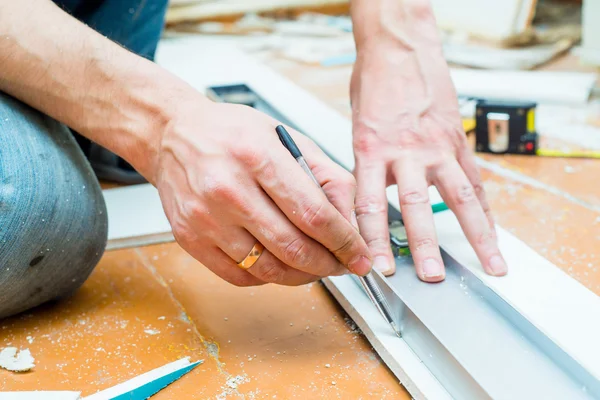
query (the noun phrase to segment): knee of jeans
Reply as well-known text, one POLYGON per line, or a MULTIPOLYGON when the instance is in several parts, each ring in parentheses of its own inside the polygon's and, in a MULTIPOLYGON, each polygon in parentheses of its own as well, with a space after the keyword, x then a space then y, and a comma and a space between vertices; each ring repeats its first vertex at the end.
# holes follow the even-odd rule
MULTIPOLYGON (((106 208, 101 189, 91 169, 72 138, 68 137, 63 144, 68 143, 59 153, 48 150, 43 159, 30 159, 28 168, 7 178, 7 182, 12 185, 10 190, 0 188, 0 220, 5 228, 0 234, 0 302, 0 318, 18 313, 48 301, 70 295, 82 285, 98 263, 106 247, 108 228, 106 208)), ((47 143, 46 149, 53 148, 47 143)))
MULTIPOLYGON (((77 197, 78 206, 74 208, 69 206, 56 204, 47 219, 41 215, 24 221, 19 227, 18 238, 11 239, 9 249, 0 250, 3 261, 0 265, 0 318, 19 313, 49 301, 70 296, 83 285, 98 263, 106 247, 108 226, 104 201, 100 190, 91 190, 77 197)), ((40 204, 31 204, 28 212, 34 216, 39 210, 40 204)), ((90 181, 90 185, 98 184, 90 181)))

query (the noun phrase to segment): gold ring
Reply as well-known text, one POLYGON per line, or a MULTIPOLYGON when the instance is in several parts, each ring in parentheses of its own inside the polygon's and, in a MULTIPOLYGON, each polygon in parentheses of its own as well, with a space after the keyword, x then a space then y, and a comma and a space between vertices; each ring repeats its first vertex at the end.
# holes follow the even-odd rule
POLYGON ((264 246, 258 241, 253 247, 249 253, 241 262, 237 263, 238 267, 239 267, 245 270, 249 269, 259 258, 264 250, 264 246))

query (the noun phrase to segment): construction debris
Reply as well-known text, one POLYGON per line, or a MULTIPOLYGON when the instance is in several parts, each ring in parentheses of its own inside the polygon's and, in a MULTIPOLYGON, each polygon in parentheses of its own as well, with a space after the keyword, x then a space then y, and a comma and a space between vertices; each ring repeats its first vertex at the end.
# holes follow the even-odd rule
POLYGON ((0 367, 13 372, 25 372, 30 370, 35 367, 34 361, 35 361, 28 348, 20 351, 15 347, 5 347, 0 353, 0 367))

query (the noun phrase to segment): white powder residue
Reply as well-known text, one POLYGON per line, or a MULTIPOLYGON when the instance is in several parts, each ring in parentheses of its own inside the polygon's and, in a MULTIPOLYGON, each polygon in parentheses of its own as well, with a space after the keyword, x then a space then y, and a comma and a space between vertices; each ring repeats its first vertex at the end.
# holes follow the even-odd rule
POLYGON ((229 396, 233 395, 237 395, 237 389, 240 384, 245 383, 250 381, 245 374, 243 375, 233 376, 227 379, 225 386, 224 385, 222 393, 216 396, 216 400, 225 400, 229 396))

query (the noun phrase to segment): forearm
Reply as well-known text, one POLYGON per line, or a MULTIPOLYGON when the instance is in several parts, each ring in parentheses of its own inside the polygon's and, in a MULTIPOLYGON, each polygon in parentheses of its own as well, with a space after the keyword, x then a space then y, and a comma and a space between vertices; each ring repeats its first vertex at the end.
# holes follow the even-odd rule
POLYGON ((387 104, 379 104, 364 93, 370 92, 372 86, 379 86, 381 77, 386 77, 384 98, 390 99, 395 98, 394 107, 402 106, 401 110, 406 116, 404 122, 409 129, 414 129, 415 119, 431 111, 433 107, 454 107, 456 100, 453 90, 440 90, 437 86, 450 84, 448 67, 443 55, 441 40, 431 4, 429 0, 351 0, 351 12, 357 52, 357 61, 355 65, 351 89, 353 104, 360 113, 359 123, 378 113, 378 108, 392 106, 387 104))
POLYGON ((351 14, 353 22, 353 30, 357 49, 359 52, 371 47, 391 46, 410 51, 417 51, 425 47, 439 47, 440 41, 432 8, 429 0, 351 0, 351 14))
POLYGON ((187 85, 151 62, 135 55, 109 40, 78 21, 47 0, 31 0, 24 2, 0 0, 0 90, 10 94, 73 128, 83 135, 125 158, 147 178, 151 180, 162 131, 171 117, 170 99, 191 91, 187 85))

